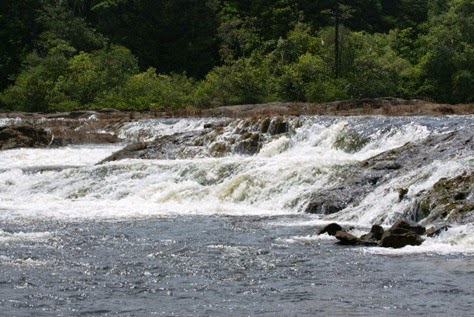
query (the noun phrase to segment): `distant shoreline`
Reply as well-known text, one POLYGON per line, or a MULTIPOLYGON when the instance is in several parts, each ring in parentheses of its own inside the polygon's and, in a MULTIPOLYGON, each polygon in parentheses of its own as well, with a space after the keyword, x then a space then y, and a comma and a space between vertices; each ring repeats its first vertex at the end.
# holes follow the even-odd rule
POLYGON ((205 109, 179 109, 175 110, 169 109, 143 112, 129 111, 121 111, 113 109, 71 111, 71 112, 36 113, 19 112, 15 111, 7 112, 0 112, 0 118, 14 118, 35 119, 40 118, 53 119, 57 118, 74 119, 89 116, 94 113, 98 119, 116 119, 123 118, 128 121, 150 118, 203 117, 247 117, 260 116, 313 115, 353 116, 366 115, 407 116, 415 116, 424 115, 433 116, 456 115, 474 115, 474 103, 464 104, 443 104, 420 100, 407 100, 395 98, 366 98, 324 103, 280 102, 274 102, 261 104, 234 105, 205 109))

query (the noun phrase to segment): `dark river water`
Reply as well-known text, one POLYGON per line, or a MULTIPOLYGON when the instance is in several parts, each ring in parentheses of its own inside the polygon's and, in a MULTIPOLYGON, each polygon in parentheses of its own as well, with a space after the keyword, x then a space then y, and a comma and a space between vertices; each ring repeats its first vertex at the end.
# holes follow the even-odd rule
POLYGON ((0 303, 2 316, 470 316, 474 310, 474 255, 421 253, 407 254, 373 254, 370 248, 348 247, 335 245, 333 240, 316 234, 317 228, 311 226, 283 225, 309 219, 308 215, 281 216, 182 216, 133 220, 61 222, 53 220, 1 223, 0 264, 0 303))

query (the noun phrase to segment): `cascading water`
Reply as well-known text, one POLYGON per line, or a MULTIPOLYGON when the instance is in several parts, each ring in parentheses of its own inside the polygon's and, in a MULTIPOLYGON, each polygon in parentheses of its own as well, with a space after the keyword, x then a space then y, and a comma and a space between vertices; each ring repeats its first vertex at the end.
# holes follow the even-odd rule
MULTIPOLYGON (((182 283, 187 270, 193 274, 201 275, 190 282, 203 287, 204 263, 218 255, 220 260, 243 261, 232 265, 247 267, 255 265, 256 275, 276 270, 286 261, 291 261, 291 255, 270 256, 295 247, 304 253, 303 248, 326 243, 326 237, 316 235, 313 227, 334 221, 363 230, 375 222, 387 226, 396 219, 407 215, 419 194, 431 188, 439 180, 473 172, 474 167, 473 152, 468 148, 457 148, 452 155, 432 160, 424 166, 416 166, 376 187, 356 204, 350 204, 334 214, 316 215, 304 213, 308 200, 316 193, 339 186, 344 177, 341 171, 360 168, 358 163, 409 143, 416 144, 431 137, 455 131, 473 131, 474 116, 441 118, 421 117, 301 117, 289 119, 289 132, 261 138, 262 144, 255 155, 244 155, 234 150, 215 156, 210 149, 219 142, 232 149, 237 147, 230 136, 245 125, 242 119, 159 119, 138 121, 125 125, 119 134, 125 144, 105 146, 93 145, 48 149, 19 149, 0 152, 0 244, 7 254, 0 256, 4 271, 21 275, 15 268, 55 266, 63 269, 66 262, 81 270, 84 262, 99 261, 100 255, 89 251, 88 256, 72 245, 86 244, 88 248, 100 248, 100 238, 111 248, 119 248, 125 257, 146 256, 150 259, 162 258, 162 266, 173 266, 172 254, 185 262, 175 263, 182 283), (198 155, 178 157, 171 159, 127 159, 97 164, 129 142, 152 140, 177 133, 203 131, 204 124, 223 125, 219 135, 205 144, 198 155), (268 241, 251 242, 248 235, 241 236, 244 242, 228 242, 229 236, 253 233, 266 238, 274 229, 282 232, 268 241), (155 241, 161 251, 147 250, 147 237, 157 234, 146 224, 153 224, 160 232, 169 232, 155 241), (36 246, 49 256, 24 257, 9 247, 17 245, 33 254, 36 246), (135 238, 135 246, 144 252, 133 251, 124 246, 127 242, 127 227, 135 238), (48 247, 73 249, 63 257, 49 254, 48 247), (193 233, 203 242, 184 242, 179 238, 193 233), (244 264, 257 254, 266 256, 262 263, 244 264), (208 260, 193 252, 193 248, 210 254, 208 260), (406 199, 400 200, 398 188, 407 188, 406 199), (81 228, 91 233, 90 240, 82 240, 81 228), (122 245, 113 245, 115 235, 109 225, 117 230, 116 237, 122 245), (267 243, 271 250, 262 250, 256 244, 267 243), (74 261, 74 256, 81 257, 81 262, 74 261), (210 232, 214 229, 218 231, 214 237, 210 232), (186 262, 188 257, 198 262, 186 262), (179 250, 172 247, 179 244, 179 250)), ((428 239, 422 246, 393 250, 361 247, 363 254, 464 254, 472 264, 474 251, 474 226, 469 223, 457 225, 435 238, 428 239)), ((222 272, 211 266, 226 292, 241 291, 244 286, 233 288, 229 283, 237 278, 235 268, 221 263, 222 272), (230 274, 226 284, 225 269, 230 274)), ((239 311, 237 304, 218 304, 233 312, 253 314, 259 311, 251 302, 239 311)), ((401 311, 388 305, 386 310, 361 309, 361 314, 370 315, 386 311, 395 315, 401 311)), ((165 305, 161 315, 190 315, 193 311, 177 310, 165 305)), ((296 286, 276 284, 266 291, 277 293, 296 286)), ((4 306, 27 309, 8 300, 17 300, 8 295, 4 306)), ((74 310, 61 310, 52 303, 49 310, 74 315, 74 310)), ((332 310, 324 308, 323 313, 349 313, 350 309, 332 310)), ((111 269, 112 284, 119 282, 113 272, 114 264, 103 264, 111 269)), ((106 305, 108 314, 127 315, 106 305)), ((206 315, 205 311, 194 305, 195 315, 206 315)), ((317 311, 307 307, 300 311, 303 315, 317 311)), ((163 285, 154 292, 173 292, 163 285)), ((172 272, 161 273, 161 278, 172 279, 172 272)), ((99 269, 96 264, 90 264, 91 275, 99 269)), ((272 315, 281 315, 293 312, 282 309, 272 315)), ((148 274, 154 276, 148 262, 144 260, 148 274)), ((78 312, 82 310, 80 303, 73 301, 78 312)), ((5 279, 0 285, 17 282, 5 279)), ((150 308, 141 312, 145 315, 154 311, 150 308)), ((310 265, 315 270, 323 262, 310 265)), ((210 315, 218 313, 206 306, 210 315)), ((99 315, 101 310, 95 307, 91 310, 99 315)), ((271 316, 271 305, 264 311, 271 316)), ((62 276, 70 284, 72 277, 62 276)), ((296 264, 287 264, 289 268, 297 268, 296 264)), ((174 285, 175 289, 186 290, 179 285, 174 285)), ((261 291, 257 286, 246 289, 261 291)), ((289 276, 300 276, 283 270, 289 276)), ((214 300, 206 297, 208 306, 214 300)), ((91 289, 81 284, 78 288, 91 289)), ((381 302, 377 307, 386 307, 381 302)))
MULTIPOLYGON (((167 160, 125 160, 94 165, 113 152, 119 150, 118 146, 88 146, 53 149, 23 149, 7 151, 0 154, 3 163, 0 176, 2 217, 74 217, 78 215, 85 218, 102 216, 107 218, 145 216, 159 216, 165 214, 212 214, 226 213, 242 215, 253 214, 257 215, 288 214, 301 212, 303 207, 295 204, 297 198, 329 186, 334 182, 334 172, 343 166, 348 166, 410 142, 416 142, 436 133, 444 133, 450 130, 469 128, 470 120, 465 118, 452 118, 441 122, 437 119, 423 118, 415 119, 370 117, 366 118, 309 118, 298 119, 298 125, 292 132, 275 137, 267 141, 256 155, 248 156, 234 154, 221 157, 203 157, 167 160), (351 140, 346 149, 337 148, 338 141, 350 133, 351 140), (81 210, 90 203, 89 211, 81 210)), ((380 216, 371 210, 388 213, 387 206, 394 205, 393 192, 388 192, 390 188, 397 188, 410 183, 410 190, 418 192, 432 185, 440 178, 458 175, 473 168, 471 155, 457 157, 412 171, 412 175, 405 175, 373 193, 357 208, 349 208, 339 219, 369 224, 380 216)), ((182 131, 192 131, 203 127, 205 120, 176 119, 136 122, 125 126, 120 134, 133 140, 153 138, 182 131)), ((221 138, 225 139, 229 132, 223 132, 221 138)))

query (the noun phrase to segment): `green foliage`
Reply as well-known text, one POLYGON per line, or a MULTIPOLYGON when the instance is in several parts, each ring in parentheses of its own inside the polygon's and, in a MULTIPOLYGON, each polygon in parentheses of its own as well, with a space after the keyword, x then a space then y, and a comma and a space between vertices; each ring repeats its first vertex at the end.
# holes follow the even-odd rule
POLYGON ((4 89, 13 82, 23 61, 31 51, 34 45, 33 38, 38 36, 38 34, 41 30, 40 26, 36 20, 36 13, 41 4, 39 0, 23 0, 21 1, 0 1, 0 91, 4 89))
POLYGON ((138 71, 137 61, 128 49, 118 46, 113 46, 89 53, 82 52, 73 56, 75 49, 65 44, 49 49, 48 55, 43 58, 35 54, 30 56, 28 65, 19 75, 14 85, 7 89, 1 97, 2 103, 8 108, 29 111, 42 111, 71 110, 91 107, 95 100, 109 90, 123 84, 130 76, 138 71))
POLYGON ((21 1, 3 1, 0 6, 0 109, 47 111, 112 107, 129 110, 147 110, 193 106, 212 107, 221 105, 278 101, 324 102, 340 99, 389 96, 426 98, 444 102, 473 102, 474 95, 474 0, 350 0, 248 0, 244 1, 230 0, 100 0, 94 1, 72 0, 25 0, 21 1), (339 12, 339 38, 335 40, 335 11, 339 12))
POLYGON ((187 107, 191 102, 191 95, 193 88, 193 82, 184 75, 169 75, 157 74, 155 69, 150 68, 146 71, 129 77, 123 86, 119 86, 98 100, 97 104, 106 107, 111 107, 123 110, 137 110, 139 111, 165 109, 175 109, 187 107))
POLYGON ((409 95, 409 79, 413 71, 412 65, 406 60, 399 56, 390 46, 389 37, 377 34, 374 35, 358 32, 351 34, 350 42, 358 43, 353 54, 354 58, 350 67, 350 72, 347 76, 349 83, 348 92, 351 97, 355 98, 389 96, 395 96, 404 97, 409 95))
POLYGON ((259 67, 249 58, 242 58, 231 64, 214 68, 206 77, 206 78, 197 85, 194 98, 196 105, 201 107, 216 106, 231 104, 236 104, 255 103, 268 101, 269 97, 269 88, 272 82, 268 72, 265 68, 259 67))
POLYGON ((43 58, 34 53, 27 57, 25 69, 18 75, 14 85, 6 89, 0 97, 1 101, 5 108, 18 110, 39 112, 48 111, 49 105, 54 97, 55 85, 61 75, 66 72, 68 65, 68 56, 74 52, 74 49, 66 44, 62 44, 49 50, 48 54, 43 58))
POLYGON ((96 50, 102 48, 106 45, 107 41, 105 37, 90 26, 84 18, 78 17, 67 7, 67 1, 44 0, 42 9, 39 11, 37 19, 41 24, 44 30, 40 35, 37 41, 38 46, 41 50, 48 51, 49 49, 57 46, 59 42, 64 42, 80 51, 87 51, 96 50))
POLYGON ((472 102, 474 98, 474 76, 473 72, 474 66, 474 2, 470 0, 452 0, 448 1, 433 1, 432 10, 432 15, 430 19, 430 30, 424 39, 427 47, 426 52, 420 63, 421 73, 421 87, 419 93, 425 96, 430 96, 438 100, 446 102, 472 102), (440 7, 448 9, 444 12, 440 12, 440 7))
POLYGON ((256 30, 252 25, 251 19, 243 20, 237 16, 231 16, 226 18, 221 23, 218 29, 218 34, 221 41, 219 52, 222 60, 226 63, 230 63, 240 57, 246 57, 257 47, 260 40, 256 30))

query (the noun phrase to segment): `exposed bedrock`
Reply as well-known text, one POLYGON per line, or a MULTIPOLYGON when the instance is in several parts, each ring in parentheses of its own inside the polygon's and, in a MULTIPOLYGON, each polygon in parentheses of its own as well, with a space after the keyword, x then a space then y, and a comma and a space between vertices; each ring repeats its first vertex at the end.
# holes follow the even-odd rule
POLYGON ((182 133, 177 133, 172 135, 160 136, 149 142, 141 142, 136 146, 127 147, 107 158, 103 162, 129 158, 154 159, 170 159, 204 157, 222 157, 230 154, 253 155, 258 153, 265 143, 269 142, 274 137, 281 135, 290 131, 290 125, 289 120, 292 120, 293 126, 297 125, 298 119, 286 117, 265 117, 261 118, 250 118, 230 120, 224 123, 212 124, 205 124, 202 130, 182 133), (135 149, 138 146, 139 150, 135 149))
MULTIPOLYGON (((421 142, 413 143, 408 143, 399 148, 388 151, 364 161, 355 166, 351 165, 340 169, 337 173, 333 186, 303 198, 307 200, 305 212, 325 215, 338 212, 349 206, 356 206, 369 194, 373 192, 377 187, 388 184, 392 180, 407 174, 414 170, 428 165, 437 160, 441 161, 464 155, 471 156, 474 151, 473 135, 474 131, 456 131, 448 133, 429 137, 421 142)), ((461 175, 453 175, 452 179, 441 179, 430 189, 417 193, 416 197, 409 197, 413 203, 411 209, 406 212, 407 218, 417 222, 422 220, 426 223, 436 223, 445 221, 474 222, 474 179, 473 172, 469 171, 461 175)), ((393 188, 398 194, 399 200, 407 199, 408 188, 393 188)))
POLYGON ((22 125, 0 127, 0 150, 5 150, 17 148, 35 147, 35 148, 47 146, 51 141, 51 135, 43 129, 27 124, 20 124, 22 125))

